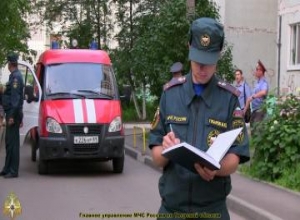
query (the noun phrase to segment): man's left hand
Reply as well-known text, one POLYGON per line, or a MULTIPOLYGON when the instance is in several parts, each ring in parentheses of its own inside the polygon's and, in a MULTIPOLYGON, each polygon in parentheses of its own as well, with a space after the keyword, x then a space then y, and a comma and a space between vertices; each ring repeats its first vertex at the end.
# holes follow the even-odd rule
POLYGON ((209 168, 205 167, 198 163, 197 164, 196 162, 194 166, 198 173, 204 180, 209 181, 213 180, 217 172, 218 171, 207 169, 209 168))

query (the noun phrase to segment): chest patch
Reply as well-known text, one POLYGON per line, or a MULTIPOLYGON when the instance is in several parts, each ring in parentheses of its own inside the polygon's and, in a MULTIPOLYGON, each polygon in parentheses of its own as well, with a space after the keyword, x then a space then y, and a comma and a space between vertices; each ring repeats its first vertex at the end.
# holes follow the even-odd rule
POLYGON ((173 115, 169 115, 166 117, 166 121, 169 123, 185 124, 186 124, 188 120, 186 116, 179 116, 173 115))
POLYGON ((17 79, 13 79, 13 87, 14 89, 18 88, 18 80, 17 79))
POLYGON ((225 122, 220 121, 210 118, 208 120, 209 124, 214 125, 214 126, 226 129, 227 127, 227 123, 225 122))

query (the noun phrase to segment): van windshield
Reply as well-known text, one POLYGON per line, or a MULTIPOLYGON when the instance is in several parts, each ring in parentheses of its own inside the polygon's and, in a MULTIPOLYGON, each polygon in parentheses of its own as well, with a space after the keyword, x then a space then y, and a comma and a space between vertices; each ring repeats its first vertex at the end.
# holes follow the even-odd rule
POLYGON ((50 65, 45 68, 45 91, 46 95, 50 96, 59 95, 59 96, 71 94, 74 95, 80 95, 80 97, 95 98, 99 97, 104 98, 113 98, 116 94, 116 90, 115 86, 116 84, 113 72, 111 66, 101 64, 89 63, 62 63, 60 64, 56 64, 50 65))

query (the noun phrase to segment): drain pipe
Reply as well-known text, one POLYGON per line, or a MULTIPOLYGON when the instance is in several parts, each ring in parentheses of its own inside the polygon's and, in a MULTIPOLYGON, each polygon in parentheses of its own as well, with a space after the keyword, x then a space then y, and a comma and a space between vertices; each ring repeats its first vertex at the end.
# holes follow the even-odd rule
POLYGON ((277 82, 277 94, 279 97, 280 93, 280 75, 281 69, 280 71, 281 65, 281 35, 282 21, 282 17, 283 16, 279 15, 279 22, 278 39, 278 45, 277 43, 278 51, 278 56, 277 60, 278 64, 277 69, 278 67, 277 82))

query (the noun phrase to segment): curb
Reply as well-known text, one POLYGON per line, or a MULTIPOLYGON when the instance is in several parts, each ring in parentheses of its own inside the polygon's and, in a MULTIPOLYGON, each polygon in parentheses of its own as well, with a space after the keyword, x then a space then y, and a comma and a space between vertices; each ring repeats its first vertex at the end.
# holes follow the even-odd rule
MULTIPOLYGON (((245 201, 239 198, 232 195, 227 196, 227 205, 229 209, 238 214, 250 220, 282 220, 282 219, 276 216, 245 201)), ((130 146, 128 146, 125 142, 125 153, 134 159, 135 159, 144 164, 160 172, 162 172, 162 170, 156 166, 155 166, 151 157, 147 155, 142 155, 138 150, 134 149, 130 146)))

